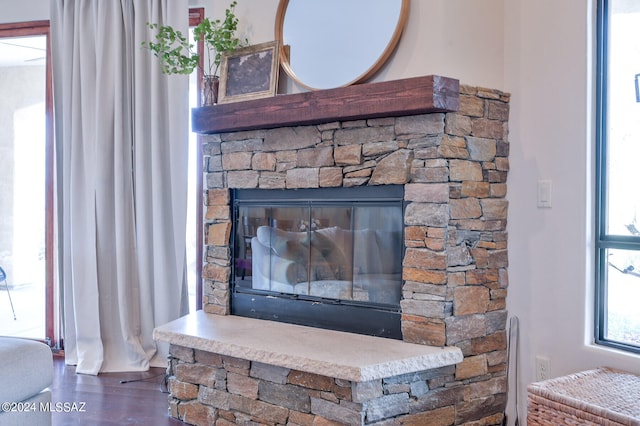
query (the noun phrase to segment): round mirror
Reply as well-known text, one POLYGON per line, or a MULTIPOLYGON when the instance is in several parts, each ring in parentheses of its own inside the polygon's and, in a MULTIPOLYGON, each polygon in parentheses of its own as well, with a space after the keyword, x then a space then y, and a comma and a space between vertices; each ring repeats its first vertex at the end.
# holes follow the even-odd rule
POLYGON ((408 16, 409 0, 280 0, 276 16, 275 37, 280 43, 281 48, 280 55, 282 67, 289 76, 301 85, 311 90, 341 87, 360 82, 370 77, 384 64, 398 43, 408 16))

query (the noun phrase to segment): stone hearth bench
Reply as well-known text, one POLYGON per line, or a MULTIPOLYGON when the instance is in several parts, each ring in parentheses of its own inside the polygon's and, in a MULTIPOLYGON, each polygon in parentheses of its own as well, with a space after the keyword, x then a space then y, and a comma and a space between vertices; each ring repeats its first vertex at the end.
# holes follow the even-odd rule
POLYGON ((219 316, 198 311, 154 329, 154 340, 170 343, 170 394, 169 411, 172 416, 192 424, 213 424, 220 418, 232 424, 251 421, 263 424, 312 424, 316 417, 348 425, 374 424, 385 419, 400 417, 419 422, 426 409, 431 420, 442 413, 432 410, 446 383, 454 381, 455 365, 464 359, 458 347, 432 347, 394 340, 234 316, 219 316))

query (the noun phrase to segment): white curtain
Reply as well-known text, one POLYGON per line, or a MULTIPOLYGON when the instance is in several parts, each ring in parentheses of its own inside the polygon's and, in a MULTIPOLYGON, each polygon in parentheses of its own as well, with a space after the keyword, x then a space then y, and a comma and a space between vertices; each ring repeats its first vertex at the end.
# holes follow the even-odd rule
POLYGON ((188 146, 188 78, 161 74, 158 60, 140 44, 154 36, 145 23, 154 22, 171 25, 186 33, 188 26, 188 0, 51 0, 51 32, 55 107, 59 273, 63 305, 65 354, 67 363, 78 366, 76 372, 88 374, 113 371, 142 371, 153 365, 166 365, 166 347, 158 347, 152 338, 153 328, 184 315, 188 308, 185 266, 185 236, 188 146))

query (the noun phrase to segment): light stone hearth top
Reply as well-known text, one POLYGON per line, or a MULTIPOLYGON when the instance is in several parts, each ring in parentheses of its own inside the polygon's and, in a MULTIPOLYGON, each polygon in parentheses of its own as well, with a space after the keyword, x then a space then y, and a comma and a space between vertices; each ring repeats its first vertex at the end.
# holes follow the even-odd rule
POLYGON ((155 340, 214 353, 356 382, 362 382, 452 365, 463 361, 462 351, 456 347, 435 347, 408 343, 396 340, 335 331, 235 316, 223 316, 197 311, 155 329, 153 335, 155 340))

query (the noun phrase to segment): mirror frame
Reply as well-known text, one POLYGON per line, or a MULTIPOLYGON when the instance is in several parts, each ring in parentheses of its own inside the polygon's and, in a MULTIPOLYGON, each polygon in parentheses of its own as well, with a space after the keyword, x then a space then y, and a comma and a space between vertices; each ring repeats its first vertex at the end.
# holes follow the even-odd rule
MULTIPOLYGON (((401 0, 401 8, 399 17, 394 31, 387 45, 382 53, 372 65, 363 73, 352 80, 338 87, 345 87, 351 85, 360 83, 372 77, 386 62, 397 46, 404 30, 408 19, 410 0, 401 0)), ((279 41, 280 49, 279 55, 281 67, 291 79, 304 88, 311 90, 324 90, 324 88, 315 88, 308 85, 301 81, 292 68, 290 63, 286 45, 284 41, 284 24, 286 12, 289 0, 280 0, 277 9, 275 24, 275 39, 279 41)))

